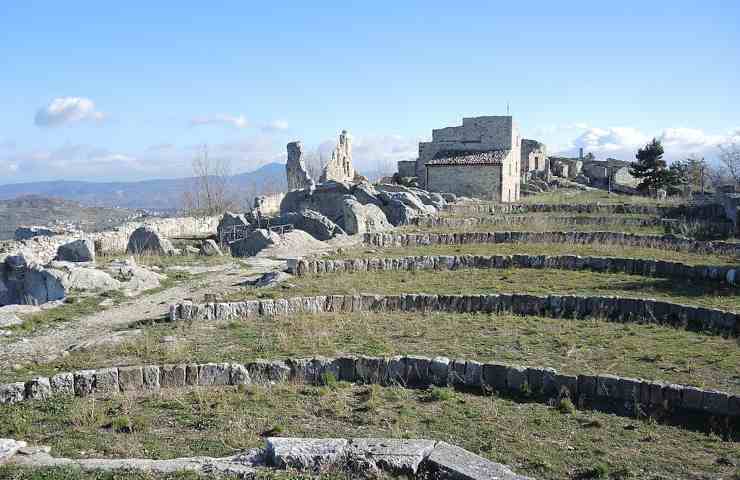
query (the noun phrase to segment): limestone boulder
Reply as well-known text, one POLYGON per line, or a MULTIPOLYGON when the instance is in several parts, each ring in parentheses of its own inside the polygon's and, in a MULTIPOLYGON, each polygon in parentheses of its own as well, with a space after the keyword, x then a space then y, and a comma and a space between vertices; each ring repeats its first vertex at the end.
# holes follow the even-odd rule
POLYGON ((95 249, 93 241, 89 239, 79 239, 62 245, 58 247, 57 251, 56 260, 71 262, 95 262, 95 249))
POLYGON ((149 226, 145 225, 138 228, 130 235, 126 250, 128 254, 143 255, 173 255, 175 250, 170 241, 163 237, 155 230, 149 226))
POLYGON ((126 296, 134 296, 142 292, 156 288, 160 286, 161 282, 167 277, 137 264, 133 257, 122 260, 118 259, 111 261, 104 269, 120 283, 120 288, 126 296))
POLYGON ((359 202, 351 198, 346 198, 343 203, 344 209, 344 222, 347 233, 351 235, 357 234, 372 233, 388 230, 392 227, 385 214, 377 205, 371 204, 363 205, 359 202))
POLYGON ((217 243, 212 239, 208 239, 203 241, 198 252, 202 255, 207 256, 223 256, 223 253, 217 243))
POLYGON ((307 209, 296 212, 290 212, 283 214, 279 217, 271 222, 272 226, 287 225, 292 225, 296 229, 305 231, 318 240, 325 241, 344 233, 344 230, 335 223, 317 211, 307 209))
POLYGON ((380 192, 369 183, 361 183, 355 186, 354 186, 351 192, 352 196, 362 205, 373 204, 380 207, 383 203, 378 196, 380 192))
POLYGON ((269 247, 281 244, 280 234, 264 229, 256 229, 243 238, 230 244, 231 254, 235 257, 249 257, 257 255, 261 251, 269 247))
POLYGON ((280 209, 281 215, 293 212, 299 212, 305 210, 312 210, 318 212, 336 224, 343 229, 343 202, 344 198, 352 193, 352 186, 348 183, 332 181, 328 181, 316 185, 315 189, 306 189, 290 191, 286 194, 281 203, 280 209))

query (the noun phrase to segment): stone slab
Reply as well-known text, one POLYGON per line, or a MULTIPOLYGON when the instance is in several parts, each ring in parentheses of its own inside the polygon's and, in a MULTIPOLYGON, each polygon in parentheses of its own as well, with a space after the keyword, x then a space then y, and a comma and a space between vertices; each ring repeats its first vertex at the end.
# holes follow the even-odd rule
POLYGON ((418 471, 421 464, 433 449, 436 442, 431 440, 411 440, 376 438, 357 438, 351 440, 349 451, 351 455, 362 457, 375 464, 378 469, 398 475, 415 475, 418 471))
POLYGON ((268 463, 279 468, 291 468, 313 470, 318 470, 326 466, 334 464, 344 455, 348 443, 346 439, 329 438, 323 439, 281 438, 272 437, 266 439, 266 455, 268 463))
POLYGON ((432 478, 463 480, 527 480, 527 477, 519 476, 505 466, 488 460, 461 448, 444 442, 438 442, 429 455, 427 460, 429 469, 436 475, 432 478))

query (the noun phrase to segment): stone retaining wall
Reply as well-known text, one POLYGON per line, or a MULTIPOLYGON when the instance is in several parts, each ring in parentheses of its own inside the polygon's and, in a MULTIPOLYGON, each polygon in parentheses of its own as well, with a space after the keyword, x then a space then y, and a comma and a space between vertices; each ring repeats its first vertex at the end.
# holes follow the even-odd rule
POLYGON ((512 313, 513 314, 559 318, 596 318, 617 322, 655 323, 731 336, 740 336, 740 322, 736 313, 717 309, 689 306, 650 299, 593 296, 555 295, 545 296, 501 293, 478 295, 441 295, 419 294, 383 295, 335 295, 276 299, 250 300, 239 302, 194 304, 186 303, 170 305, 169 320, 174 321, 247 320, 275 315, 372 312, 388 313, 395 312, 512 313))
POLYGON ((735 268, 729 266, 689 265, 684 263, 643 259, 565 255, 556 256, 516 254, 487 256, 475 255, 443 256, 410 256, 391 258, 365 258, 338 260, 307 259, 289 259, 288 264, 288 272, 300 276, 330 273, 381 271, 454 270, 468 268, 491 269, 524 268, 547 269, 586 270, 601 272, 616 272, 647 276, 682 278, 721 282, 726 282, 734 285, 740 276, 735 268))
POLYGON ((490 203, 455 203, 446 205, 443 210, 455 213, 546 213, 554 212, 567 213, 597 213, 620 214, 641 214, 661 216, 669 212, 676 207, 668 206, 625 204, 602 204, 598 203, 584 204, 512 204, 490 203))
POLYGON ((421 233, 415 234, 391 233, 368 233, 364 235, 364 243, 376 247, 413 247, 433 245, 492 244, 507 243, 538 243, 616 245, 645 248, 654 248, 666 250, 740 256, 740 243, 713 241, 697 241, 671 235, 644 235, 616 232, 597 231, 593 232, 557 231, 549 232, 534 232, 500 231, 496 232, 421 233))
POLYGON ((181 388, 193 386, 215 386, 290 381, 323 384, 330 376, 341 381, 422 388, 433 386, 458 388, 480 392, 496 392, 503 395, 545 401, 567 395, 579 408, 591 408, 631 416, 639 412, 645 414, 669 414, 684 420, 701 419, 707 416, 727 418, 734 424, 740 425, 740 395, 693 387, 604 374, 566 375, 552 369, 436 357, 410 356, 374 357, 349 355, 336 358, 302 358, 272 361, 258 360, 247 363, 216 363, 130 366, 83 370, 57 374, 51 377, 37 377, 28 381, 0 385, 0 403, 12 404, 28 400, 45 399, 52 395, 85 396, 101 393, 158 391, 163 388, 181 388))
POLYGON ((424 227, 466 227, 480 225, 523 225, 539 223, 554 223, 568 225, 614 225, 640 227, 646 227, 662 225, 662 221, 659 217, 647 218, 611 216, 587 217, 535 217, 528 215, 492 215, 487 217, 472 217, 468 218, 450 217, 418 217, 411 220, 410 225, 424 227))
POLYGON ((95 241, 96 252, 100 254, 116 254, 125 252, 131 232, 144 225, 149 226, 162 236, 166 238, 188 235, 210 235, 215 234, 221 216, 212 216, 210 217, 183 217, 146 219, 142 221, 130 222, 125 223, 111 230, 85 235, 95 241))

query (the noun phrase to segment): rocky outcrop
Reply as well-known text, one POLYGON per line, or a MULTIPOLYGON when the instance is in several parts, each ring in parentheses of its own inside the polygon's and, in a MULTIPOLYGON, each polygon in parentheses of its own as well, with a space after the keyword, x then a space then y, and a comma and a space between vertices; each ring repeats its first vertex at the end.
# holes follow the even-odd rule
POLYGON ((247 236, 230 244, 231 254, 235 257, 249 257, 254 256, 264 249, 281 243, 280 235, 269 230, 263 229, 256 229, 248 234, 247 236))
POLYGON ((60 246, 57 251, 56 260, 72 262, 95 262, 95 249, 93 241, 89 239, 79 239, 60 246))
POLYGON ((129 239, 126 251, 127 253, 137 255, 171 255, 176 252, 170 241, 163 237, 154 229, 146 225, 136 229, 131 235, 129 239))
POLYGON ((166 276, 152 271, 144 267, 137 265, 133 257, 121 260, 114 260, 105 266, 105 270, 114 278, 120 282, 123 293, 128 296, 133 296, 148 290, 156 288, 160 286, 160 282, 166 278, 166 276))
POLYGON ((343 203, 344 211, 344 222, 347 233, 351 235, 384 231, 393 228, 383 211, 377 205, 370 203, 363 205, 356 200, 350 198, 346 198, 343 203))
POLYGON ((345 129, 340 133, 338 145, 332 152, 331 158, 325 166, 319 182, 335 181, 340 182, 354 182, 356 178, 356 173, 352 163, 352 159, 351 138, 345 129))
POLYGON ((303 159, 303 147, 300 141, 287 143, 287 158, 286 171, 288 190, 306 189, 310 189, 314 187, 314 183, 307 171, 303 159))
POLYGON ((290 212, 283 214, 279 217, 271 221, 271 226, 288 225, 293 225, 294 229, 305 231, 318 240, 325 241, 330 239, 338 235, 345 234, 344 230, 335 223, 320 213, 316 211, 308 209, 298 211, 290 212))
POLYGON ((318 183, 314 189, 295 190, 287 193, 281 204, 280 210, 282 215, 305 210, 312 210, 318 212, 339 226, 344 229, 343 209, 342 207, 344 198, 352 193, 352 187, 349 183, 345 183, 333 181, 318 183))

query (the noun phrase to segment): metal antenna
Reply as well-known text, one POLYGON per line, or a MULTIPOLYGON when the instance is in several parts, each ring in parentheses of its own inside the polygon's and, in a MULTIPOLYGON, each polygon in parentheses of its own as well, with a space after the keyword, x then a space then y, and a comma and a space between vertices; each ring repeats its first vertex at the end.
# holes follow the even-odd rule
POLYGON ((510 105, 508 101, 507 102, 507 115, 510 115, 510 105))

